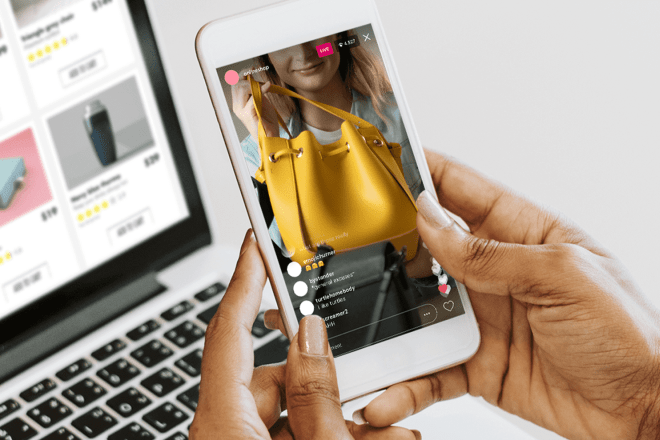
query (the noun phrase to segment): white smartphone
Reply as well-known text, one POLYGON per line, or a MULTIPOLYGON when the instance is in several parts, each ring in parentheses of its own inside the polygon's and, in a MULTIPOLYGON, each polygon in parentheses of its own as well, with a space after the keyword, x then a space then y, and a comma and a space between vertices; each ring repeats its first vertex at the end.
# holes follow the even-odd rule
POLYGON ((196 42, 197 54, 252 225, 262 253, 289 338, 296 334, 300 319, 312 312, 324 318, 336 364, 341 400, 346 401, 399 382, 453 366, 469 359, 477 350, 481 337, 465 288, 436 264, 417 236, 415 199, 426 188, 433 188, 433 182, 401 87, 375 6, 371 0, 300 0, 284 2, 207 24, 199 31, 196 42))

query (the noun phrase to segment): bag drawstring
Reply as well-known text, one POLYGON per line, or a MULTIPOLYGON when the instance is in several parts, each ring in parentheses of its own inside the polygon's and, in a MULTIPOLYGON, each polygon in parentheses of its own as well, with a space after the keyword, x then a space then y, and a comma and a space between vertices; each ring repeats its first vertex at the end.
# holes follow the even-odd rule
POLYGON ((303 148, 296 149, 290 148, 285 148, 269 155, 269 159, 272 163, 276 163, 280 158, 286 155, 294 155, 298 158, 302 157, 303 152, 303 148))

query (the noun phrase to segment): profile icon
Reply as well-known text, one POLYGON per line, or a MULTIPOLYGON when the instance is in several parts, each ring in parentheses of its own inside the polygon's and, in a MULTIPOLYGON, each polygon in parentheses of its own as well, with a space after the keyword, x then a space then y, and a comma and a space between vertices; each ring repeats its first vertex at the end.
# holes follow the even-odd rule
POLYGON ((224 78, 226 82, 230 85, 234 85, 238 83, 239 79, 239 74, 234 70, 228 70, 225 74, 224 78))

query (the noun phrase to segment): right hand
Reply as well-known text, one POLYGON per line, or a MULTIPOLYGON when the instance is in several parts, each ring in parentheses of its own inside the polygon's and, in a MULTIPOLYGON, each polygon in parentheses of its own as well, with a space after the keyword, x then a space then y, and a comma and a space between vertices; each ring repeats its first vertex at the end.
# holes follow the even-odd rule
MULTIPOLYGON (((258 139, 258 119, 254 104, 250 83, 247 79, 240 79, 238 83, 232 86, 232 110, 248 130, 256 142, 258 139)), ((279 137, 279 129, 277 115, 275 108, 270 102, 266 95, 271 86, 271 82, 266 82, 261 86, 262 96, 262 121, 267 137, 279 137)), ((242 73, 239 77, 243 78, 242 73)))
POLYGON ((418 230, 432 254, 454 278, 466 285, 481 331, 481 344, 477 354, 464 365, 392 386, 356 415, 374 426, 388 426, 438 401, 469 393, 570 439, 660 439, 660 315, 638 288, 623 265, 574 224, 465 166, 435 153, 426 152, 439 200, 443 206, 465 220, 471 232, 466 231, 453 220, 430 194, 422 193, 418 200, 418 230))

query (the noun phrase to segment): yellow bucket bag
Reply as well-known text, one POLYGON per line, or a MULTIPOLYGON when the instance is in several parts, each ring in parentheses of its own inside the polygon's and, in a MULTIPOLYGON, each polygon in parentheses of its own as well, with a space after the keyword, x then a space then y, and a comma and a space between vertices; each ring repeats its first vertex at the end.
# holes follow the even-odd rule
MULTIPOLYGON (((417 206, 402 173, 401 145, 387 142, 375 126, 352 114, 326 104, 310 100, 288 89, 272 85, 269 92, 304 100, 344 120, 341 126, 342 138, 329 145, 321 145, 310 131, 304 131, 294 138, 267 137, 262 124, 262 97, 260 84, 249 76, 255 109, 258 117, 258 140, 262 164, 254 177, 260 182, 266 183, 273 212, 289 257, 303 266, 315 255, 319 245, 331 246, 338 254, 389 239, 398 250, 407 246, 406 259, 411 260, 416 254, 418 239, 416 224, 417 206)), ((286 129, 284 122, 278 114, 279 123, 286 129)))

